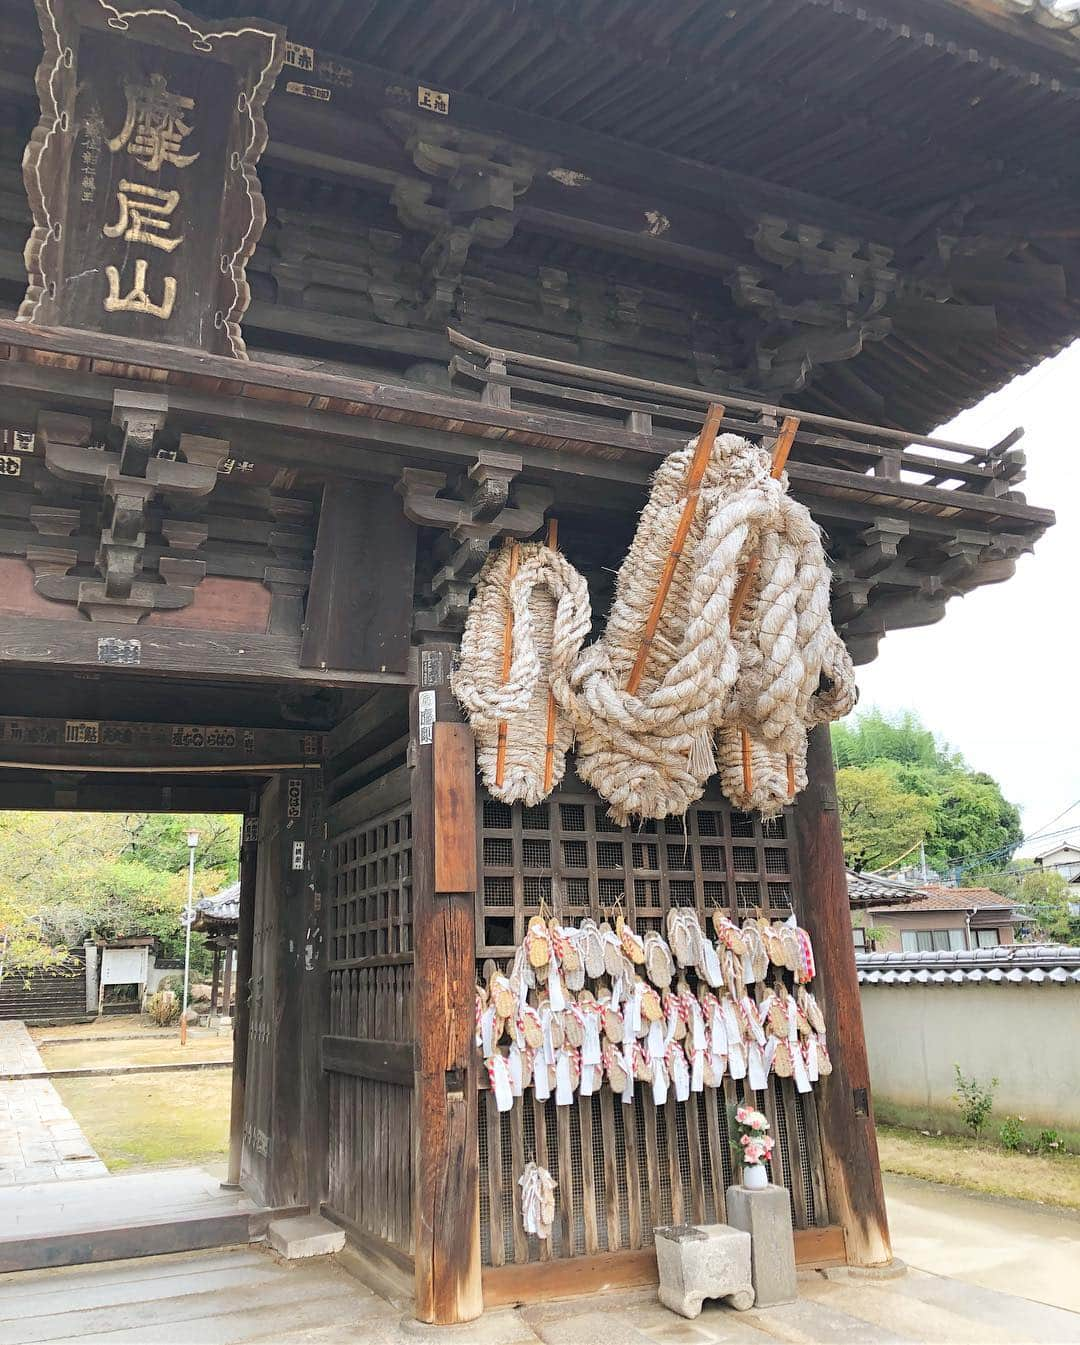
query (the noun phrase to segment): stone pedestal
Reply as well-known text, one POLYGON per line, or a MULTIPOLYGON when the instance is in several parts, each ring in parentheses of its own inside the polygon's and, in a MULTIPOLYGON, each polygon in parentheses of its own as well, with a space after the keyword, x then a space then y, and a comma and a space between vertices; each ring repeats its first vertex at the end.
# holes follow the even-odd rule
POLYGON ((725 1298, 735 1310, 743 1311, 754 1305, 754 1297, 751 1280, 751 1240, 748 1233, 723 1224, 697 1226, 685 1225, 654 1229, 660 1283, 658 1291, 659 1301, 673 1311, 689 1318, 698 1317, 705 1298, 725 1298))
POLYGON ((733 1226, 750 1234, 752 1277, 756 1307, 769 1307, 794 1301, 798 1295, 793 1233, 788 1192, 784 1187, 770 1185, 761 1190, 748 1190, 740 1185, 733 1185, 726 1190, 726 1214, 733 1226))
POLYGON ((271 1246, 286 1259, 298 1259, 332 1254, 341 1250, 345 1242, 344 1231, 320 1215, 307 1215, 272 1221, 268 1226, 267 1235, 271 1246))

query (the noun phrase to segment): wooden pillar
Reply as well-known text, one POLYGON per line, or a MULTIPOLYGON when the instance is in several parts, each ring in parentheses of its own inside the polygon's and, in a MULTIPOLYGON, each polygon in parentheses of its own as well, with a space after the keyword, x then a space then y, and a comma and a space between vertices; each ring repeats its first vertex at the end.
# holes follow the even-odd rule
POLYGON ((219 1014, 224 1017, 230 1016, 230 1010, 233 991, 233 977, 235 953, 235 940, 229 936, 225 942, 222 976, 221 1000, 219 1014))
POLYGON ((825 1015, 833 1074, 816 1085, 822 1149, 829 1203, 833 1219, 844 1227, 847 1263, 861 1267, 888 1263, 892 1256, 873 1115, 868 1068, 829 729, 826 724, 811 731, 807 764, 808 785, 796 804, 795 817, 802 890, 795 909, 812 939, 818 973, 813 987, 825 1015))
POLYGON ((422 1321, 444 1325, 473 1321, 483 1310, 480 1249, 476 1074, 474 1030, 476 840, 475 817, 475 753, 471 729, 464 725, 448 684, 453 645, 432 643, 418 650, 419 678, 410 702, 412 780, 416 1046, 415 1053, 415 1314, 422 1321))
POLYGON ((242 821, 240 856, 239 920, 237 940, 236 991, 236 1009, 233 1019, 233 1054, 228 1172, 225 1186, 236 1188, 240 1186, 250 1023, 250 1002, 255 914, 255 890, 258 841, 258 797, 253 793, 249 808, 242 821))
POLYGON ((215 944, 213 948, 213 961, 210 1006, 210 1015, 214 1016, 218 1011, 218 998, 220 986, 221 954, 220 948, 215 944))

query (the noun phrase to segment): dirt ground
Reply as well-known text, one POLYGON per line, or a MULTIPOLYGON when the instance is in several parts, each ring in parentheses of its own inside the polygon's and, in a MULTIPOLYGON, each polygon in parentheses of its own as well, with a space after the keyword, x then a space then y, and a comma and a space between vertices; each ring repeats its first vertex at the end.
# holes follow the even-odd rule
POLYGON ((232 1060, 232 1037, 204 1031, 200 1034, 189 1031, 187 1045, 181 1046, 178 1035, 164 1037, 148 1036, 133 1040, 114 1035, 103 1041, 85 1040, 53 1044, 47 1041, 38 1041, 37 1045, 45 1066, 50 1069, 100 1067, 123 1065, 179 1063, 210 1060, 219 1061, 232 1060))

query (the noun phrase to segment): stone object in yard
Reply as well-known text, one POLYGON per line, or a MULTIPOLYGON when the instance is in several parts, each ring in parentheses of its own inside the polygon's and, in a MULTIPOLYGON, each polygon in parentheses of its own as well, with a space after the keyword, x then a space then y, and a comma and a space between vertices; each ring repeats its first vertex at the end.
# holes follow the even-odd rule
POLYGON ((201 1001, 210 1002, 212 990, 210 985, 202 983, 193 983, 190 988, 190 993, 189 997, 191 1001, 201 1001))
POLYGON ((309 1215, 276 1220, 269 1223, 267 1233, 270 1244, 278 1253, 287 1259, 298 1259, 331 1254, 341 1250, 345 1242, 345 1234, 343 1230, 320 1215, 309 1215))
POLYGON ((754 1296, 751 1275, 751 1240, 748 1233, 726 1224, 684 1225, 654 1229, 654 1235, 660 1282, 658 1292, 659 1301, 671 1310, 689 1319, 701 1314, 703 1301, 708 1298, 724 1298, 736 1310, 743 1311, 754 1305, 754 1296))
POLYGON ((797 1294, 797 1278, 789 1195, 784 1187, 771 1184, 761 1190, 749 1190, 739 1184, 727 1188, 726 1211, 731 1224, 749 1234, 751 1242, 752 1279, 756 1306, 764 1308, 795 1301, 797 1294))

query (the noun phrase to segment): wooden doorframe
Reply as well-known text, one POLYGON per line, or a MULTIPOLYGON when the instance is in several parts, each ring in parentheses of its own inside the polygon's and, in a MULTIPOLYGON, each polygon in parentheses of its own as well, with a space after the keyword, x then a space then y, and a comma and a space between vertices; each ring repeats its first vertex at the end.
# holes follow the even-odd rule
POLYGON ((475 803, 475 753, 472 731, 464 724, 448 683, 455 646, 443 642, 421 648, 419 685, 409 698, 412 777, 415 1004, 415 1316, 422 1321, 445 1326, 475 1320, 483 1311, 481 1270, 474 1002, 476 850, 475 803))

